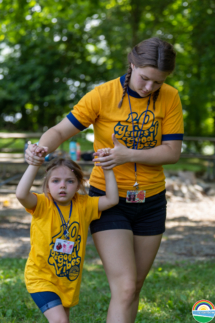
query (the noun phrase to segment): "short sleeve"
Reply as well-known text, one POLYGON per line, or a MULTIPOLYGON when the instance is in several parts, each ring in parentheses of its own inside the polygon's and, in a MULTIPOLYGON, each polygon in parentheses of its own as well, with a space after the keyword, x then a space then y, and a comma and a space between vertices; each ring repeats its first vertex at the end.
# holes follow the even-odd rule
POLYGON ((46 197, 44 193, 43 194, 33 193, 33 194, 37 196, 37 204, 35 208, 33 209, 27 209, 26 207, 26 211, 32 215, 33 217, 37 218, 42 217, 43 214, 44 216, 46 209, 47 211, 48 205, 50 202, 47 197, 46 197))
POLYGON ((183 114, 182 107, 179 95, 177 93, 174 98, 172 102, 168 104, 168 107, 166 111, 165 116, 162 123, 162 141, 175 140, 183 140, 184 129, 183 120, 183 114))
POLYGON ((97 89, 95 87, 95 89, 91 91, 84 96, 67 116, 68 119, 72 122, 74 126, 80 130, 84 130, 86 128, 90 126, 88 125, 94 124, 96 120, 99 116, 101 107, 99 94, 98 93, 97 89))
POLYGON ((98 207, 99 199, 101 197, 91 197, 87 195, 85 195, 86 200, 85 209, 85 218, 87 221, 89 223, 94 220, 99 219, 101 215, 101 212, 98 211, 98 207))

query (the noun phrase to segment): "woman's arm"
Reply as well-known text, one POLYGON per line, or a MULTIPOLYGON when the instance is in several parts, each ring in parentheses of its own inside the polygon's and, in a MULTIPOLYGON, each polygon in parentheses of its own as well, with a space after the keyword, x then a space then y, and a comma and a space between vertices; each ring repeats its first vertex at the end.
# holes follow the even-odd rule
MULTIPOLYGON (((177 162, 180 157, 182 141, 181 140, 169 141, 163 141, 161 145, 155 147, 150 149, 140 150, 130 149, 123 145, 116 139, 114 133, 112 136, 114 147, 110 152, 109 156, 103 157, 99 157, 93 160, 100 163, 96 166, 101 166, 105 169, 110 169, 116 166, 126 163, 131 162, 135 162, 141 164, 156 166, 157 165, 173 164, 177 162)), ((97 156, 97 152, 93 155, 97 156)))
POLYGON ((130 158, 130 162, 135 162, 144 164, 149 165, 158 165, 173 164, 177 162, 179 160, 181 152, 182 141, 180 140, 176 140, 174 141, 163 141, 161 145, 155 147, 147 150, 132 150, 132 152, 130 158))
POLYGON ((25 153, 25 158, 28 163, 36 166, 42 164, 40 163, 44 161, 44 156, 49 153, 53 152, 56 149, 65 141, 80 132, 80 130, 75 127, 68 119, 69 118, 64 118, 61 122, 48 130, 41 136, 38 146, 33 145, 29 145, 25 153))
POLYGON ((25 208, 32 209, 36 206, 37 202, 37 198, 34 194, 30 192, 30 189, 32 185, 38 170, 40 166, 35 166, 29 165, 27 169, 23 175, 17 187, 16 192, 16 196, 19 201, 25 208))

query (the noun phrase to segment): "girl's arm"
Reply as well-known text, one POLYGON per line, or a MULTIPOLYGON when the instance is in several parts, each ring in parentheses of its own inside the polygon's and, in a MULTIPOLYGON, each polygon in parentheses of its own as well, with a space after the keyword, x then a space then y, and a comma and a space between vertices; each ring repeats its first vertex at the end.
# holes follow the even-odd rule
MULTIPOLYGON (((155 147, 150 149, 141 150, 129 149, 123 145, 116 139, 114 133, 112 136, 114 147, 111 151, 109 155, 104 157, 100 156, 92 161, 100 162, 96 166, 101 166, 105 169, 111 169, 116 166, 126 163, 131 162, 135 162, 140 164, 151 165, 158 165, 173 164, 177 162, 180 156, 181 152, 181 148, 182 142, 181 140, 169 141, 163 141, 161 145, 155 147)), ((98 156, 97 155, 98 152, 93 155, 98 156)))
POLYGON ((38 146, 33 145, 29 145, 25 153, 25 158, 28 163, 28 164, 37 166, 42 164, 40 163, 44 161, 44 156, 47 154, 52 152, 60 146, 63 142, 77 134, 77 133, 81 131, 75 127, 68 119, 66 116, 59 124, 58 124, 46 131, 41 137, 38 146))
POLYGON ((103 169, 106 183, 106 195, 99 198, 99 202, 98 207, 99 211, 103 211, 112 207, 117 204, 118 204, 119 200, 118 189, 114 173, 112 169, 110 170, 104 170, 103 169))
POLYGON ((35 166, 29 165, 27 169, 23 175, 17 187, 16 192, 16 196, 19 201, 25 208, 32 209, 36 206, 37 202, 37 198, 34 194, 30 192, 30 189, 32 185, 38 170, 40 166, 35 166))
MULTIPOLYGON (((106 195, 99 198, 98 210, 101 211, 103 211, 117 204, 118 204, 119 200, 118 189, 114 173, 112 169, 108 170, 104 170, 103 168, 105 178, 106 186, 106 195)), ((98 152, 98 156, 108 156, 110 153, 111 149, 109 148, 103 148, 105 149, 100 149, 98 152)))

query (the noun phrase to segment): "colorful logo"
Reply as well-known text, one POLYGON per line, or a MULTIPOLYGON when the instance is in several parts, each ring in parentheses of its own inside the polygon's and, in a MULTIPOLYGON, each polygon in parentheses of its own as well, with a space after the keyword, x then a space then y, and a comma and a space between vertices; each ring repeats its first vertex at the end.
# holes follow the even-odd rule
POLYGON ((215 306, 210 301, 206 300, 200 300, 194 304, 192 310, 192 314, 194 318, 197 322, 201 322, 203 323, 212 321, 215 315, 215 306))

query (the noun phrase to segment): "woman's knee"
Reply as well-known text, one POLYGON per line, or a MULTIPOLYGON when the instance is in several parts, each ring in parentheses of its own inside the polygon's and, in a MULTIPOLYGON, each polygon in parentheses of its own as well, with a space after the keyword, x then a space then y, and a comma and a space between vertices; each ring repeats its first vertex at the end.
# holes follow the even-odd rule
POLYGON ((143 286, 145 279, 141 278, 140 280, 137 280, 136 285, 135 292, 135 296, 139 295, 143 286))
POLYGON ((127 304, 132 303, 135 297, 136 289, 136 285, 135 281, 125 281, 123 282, 118 283, 120 284, 115 285, 115 287, 111 290, 113 298, 115 295, 117 299, 121 302, 127 304))

